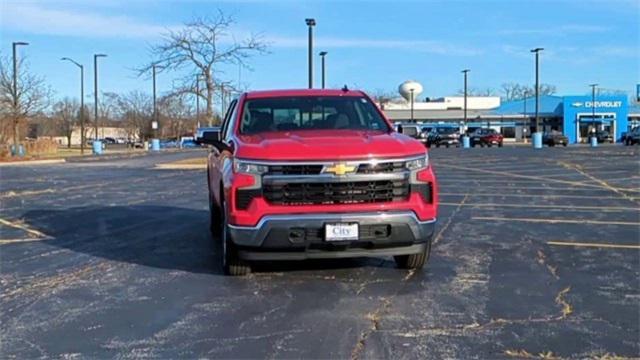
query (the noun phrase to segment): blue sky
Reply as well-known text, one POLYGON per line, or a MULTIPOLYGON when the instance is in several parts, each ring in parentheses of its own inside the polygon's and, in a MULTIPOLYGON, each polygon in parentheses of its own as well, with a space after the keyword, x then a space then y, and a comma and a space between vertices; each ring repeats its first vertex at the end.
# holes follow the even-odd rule
MULTIPOLYGON (((150 80, 136 77, 131 69, 149 60, 148 46, 158 41, 162 32, 169 28, 175 28, 196 15, 215 14, 217 8, 234 16, 237 22, 233 30, 240 39, 247 33, 260 33, 270 44, 270 54, 251 59, 252 70, 243 70, 240 75, 242 83, 252 89, 287 88, 303 88, 307 86, 306 16, 317 19, 315 52, 327 50, 328 85, 333 86, 347 84, 371 91, 380 90, 391 92, 404 80, 413 79, 423 83, 425 96, 437 97, 455 94, 462 86, 461 69, 471 68, 469 80, 472 87, 499 89, 504 82, 534 83, 533 57, 528 50, 534 47, 544 47, 541 63, 541 82, 557 85, 559 94, 583 94, 588 92, 588 83, 600 83, 603 88, 632 92, 640 79, 640 0, 583 1, 579 0, 555 1, 481 1, 477 0, 431 1, 178 1, 103 0, 99 1, 32 1, 3 0, 0 4, 0 53, 10 55, 12 41, 28 41, 30 45, 19 50, 28 57, 32 71, 44 75, 58 97, 77 96, 77 69, 70 64, 58 60, 64 55, 84 64, 87 93, 93 88, 92 54, 101 52, 109 55, 100 61, 100 86, 102 91, 124 92, 135 89, 150 91, 150 80)), ((218 77, 237 83, 239 76, 237 67, 224 67, 218 77)), ((158 79, 159 90, 167 89, 178 74, 164 73, 158 79)), ((316 84, 319 84, 319 61, 316 57, 316 84)))

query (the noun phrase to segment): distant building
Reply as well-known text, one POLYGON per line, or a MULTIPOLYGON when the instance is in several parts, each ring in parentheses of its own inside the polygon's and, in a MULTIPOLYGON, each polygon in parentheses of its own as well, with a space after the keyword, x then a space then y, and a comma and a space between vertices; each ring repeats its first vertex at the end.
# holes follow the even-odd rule
MULTIPOLYGON (((548 95, 539 97, 539 118, 541 131, 557 130, 562 132, 569 138, 571 143, 585 142, 589 133, 596 129, 611 132, 618 141, 623 133, 640 124, 640 109, 638 105, 629 106, 627 96, 620 95, 597 96, 594 104, 590 95, 578 96, 557 96, 548 95)), ((502 133, 507 141, 521 141, 529 137, 535 130, 535 97, 530 97, 525 100, 501 102, 499 97, 467 97, 467 131, 480 127, 490 127, 502 133)), ((444 124, 462 126, 464 101, 464 97, 445 97, 430 101, 414 103, 413 121, 429 125, 444 124)), ((394 122, 411 122, 411 107, 409 102, 384 104, 380 106, 387 117, 394 122)))

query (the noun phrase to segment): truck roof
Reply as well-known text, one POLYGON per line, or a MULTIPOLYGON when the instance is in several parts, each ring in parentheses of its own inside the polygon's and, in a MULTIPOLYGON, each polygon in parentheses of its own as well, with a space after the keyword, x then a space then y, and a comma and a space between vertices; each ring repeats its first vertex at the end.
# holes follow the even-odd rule
POLYGON ((305 96, 348 96, 359 97, 364 95, 363 91, 355 90, 327 89, 283 89, 281 90, 272 90, 252 91, 246 93, 246 98, 249 99, 267 98, 278 97, 305 96))

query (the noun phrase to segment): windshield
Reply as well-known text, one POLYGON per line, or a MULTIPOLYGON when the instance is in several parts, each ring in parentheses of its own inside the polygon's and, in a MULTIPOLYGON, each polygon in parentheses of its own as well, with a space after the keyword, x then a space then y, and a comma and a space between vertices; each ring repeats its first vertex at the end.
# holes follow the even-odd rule
POLYGON ((452 134, 456 132, 457 130, 456 128, 452 128, 448 127, 449 128, 437 128, 436 131, 440 134, 452 134))
POLYGON ((242 120, 240 126, 240 134, 252 134, 276 131, 314 130, 344 129, 355 130, 369 130, 389 132, 390 128, 371 102, 366 97, 346 97, 338 96, 318 97, 301 96, 297 97, 282 97, 247 100, 244 106, 242 120))

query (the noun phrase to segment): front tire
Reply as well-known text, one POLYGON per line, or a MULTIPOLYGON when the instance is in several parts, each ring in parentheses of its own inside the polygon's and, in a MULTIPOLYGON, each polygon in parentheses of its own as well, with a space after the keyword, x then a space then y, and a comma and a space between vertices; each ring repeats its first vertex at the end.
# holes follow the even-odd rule
POLYGON ((430 256, 431 248, 431 240, 430 238, 424 251, 415 254, 394 256, 394 259, 398 268, 404 269, 417 270, 422 269, 427 262, 430 256))
POLYGON ((249 264, 239 258, 237 249, 235 245, 230 239, 228 231, 229 223, 228 225, 226 203, 224 201, 222 214, 223 218, 222 225, 222 233, 221 237, 222 247, 222 258, 224 274, 232 276, 243 276, 247 275, 251 272, 251 268, 249 264))

